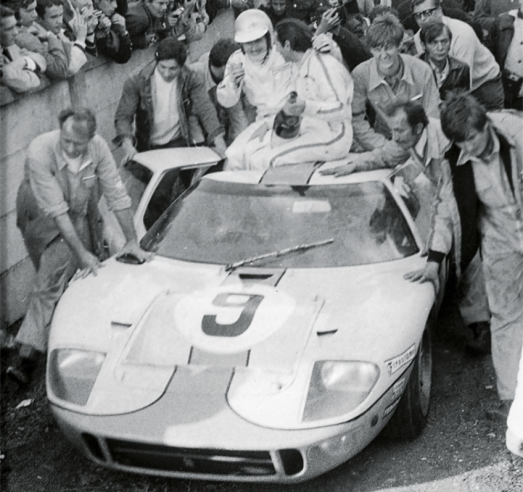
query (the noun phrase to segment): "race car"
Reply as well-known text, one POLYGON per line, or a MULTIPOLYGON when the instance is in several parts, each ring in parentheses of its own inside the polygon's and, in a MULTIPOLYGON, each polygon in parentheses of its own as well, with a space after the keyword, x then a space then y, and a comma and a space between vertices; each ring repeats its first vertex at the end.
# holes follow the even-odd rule
POLYGON ((436 286, 407 282, 403 274, 423 267, 428 214, 413 190, 386 169, 337 178, 319 173, 342 162, 282 166, 263 171, 226 171, 204 175, 163 211, 148 229, 140 244, 155 255, 151 261, 141 264, 110 258, 96 276, 72 281, 57 307, 50 334, 47 373, 47 392, 53 413, 64 434, 90 459, 112 469, 163 476, 231 481, 298 483, 322 474, 356 455, 385 428, 389 434, 412 438, 420 434, 427 420, 430 403, 432 366, 430 326, 438 306, 436 286))

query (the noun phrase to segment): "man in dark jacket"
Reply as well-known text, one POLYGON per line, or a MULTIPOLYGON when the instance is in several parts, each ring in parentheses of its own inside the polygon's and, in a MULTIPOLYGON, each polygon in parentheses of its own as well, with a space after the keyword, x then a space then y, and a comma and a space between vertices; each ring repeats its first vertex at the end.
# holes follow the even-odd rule
POLYGON ((454 58, 449 56, 450 47, 452 39, 452 34, 446 25, 441 22, 430 22, 422 27, 420 34, 420 38, 425 50, 421 57, 425 61, 431 66, 440 92, 441 101, 445 99, 448 92, 457 89, 470 90, 471 85, 470 72, 468 65, 454 58))
POLYGON ((187 51, 185 45, 170 36, 159 44, 156 54, 156 60, 130 75, 124 84, 122 95, 115 115, 116 143, 120 143, 125 153, 124 159, 129 161, 135 153, 157 148, 181 147, 194 145, 189 129, 188 120, 190 114, 196 114, 206 134, 207 143, 214 146, 219 153, 225 153, 224 131, 219 122, 216 111, 205 90, 202 78, 185 66, 187 51), (133 121, 136 125, 136 131, 133 139, 133 121))
POLYGON ((131 40, 128 32, 127 32, 125 19, 122 15, 118 13, 118 5, 116 0, 94 0, 94 7, 101 12, 98 24, 95 30, 95 40, 98 52, 110 58, 117 63, 125 63, 130 59, 132 52, 131 40))
POLYGON ((488 412, 487 417, 505 422, 514 396, 523 341, 523 147, 521 139, 523 132, 523 117, 516 111, 487 112, 472 95, 458 94, 447 97, 441 112, 441 124, 444 133, 453 143, 442 163, 442 173, 433 223, 433 233, 429 244, 428 259, 425 269, 406 275, 410 280, 422 282, 436 278, 439 264, 453 246, 463 265, 473 257, 480 247, 489 305, 491 312, 492 355, 500 404, 488 412))
POLYGON ((168 0, 145 0, 142 2, 133 4, 128 10, 125 16, 128 31, 134 48, 137 49, 144 49, 160 40, 165 38, 170 34, 172 27, 168 21, 168 0))
POLYGON ((502 77, 505 93, 505 107, 523 111, 523 1, 519 0, 519 8, 500 15, 496 20, 491 32, 493 49, 496 59, 502 70, 502 77))

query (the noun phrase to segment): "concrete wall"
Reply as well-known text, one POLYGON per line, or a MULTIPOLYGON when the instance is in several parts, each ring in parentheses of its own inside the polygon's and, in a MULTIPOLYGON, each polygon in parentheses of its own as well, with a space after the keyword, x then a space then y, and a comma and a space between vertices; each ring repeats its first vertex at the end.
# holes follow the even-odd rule
POLYGON ((119 65, 104 59, 93 60, 81 73, 69 79, 51 84, 45 83, 41 89, 22 96, 15 96, 4 88, 0 98, 0 235, 0 327, 13 322, 24 315, 34 273, 32 265, 27 255, 21 235, 16 226, 16 194, 24 172, 25 150, 32 139, 42 133, 56 129, 58 125, 57 116, 61 110, 69 106, 83 105, 91 108, 96 114, 98 125, 98 132, 110 143, 114 135, 113 118, 120 97, 124 80, 130 71, 143 66, 153 58, 153 49, 134 52, 132 58, 127 64, 119 65))
MULTIPOLYGON (((98 131, 110 144, 114 134, 113 119, 124 81, 129 73, 153 59, 154 53, 153 49, 135 51, 128 63, 121 65, 102 59, 92 59, 82 72, 72 78, 55 83, 45 80, 40 89, 18 97, 4 87, 0 87, 0 328, 10 324, 24 315, 35 270, 27 255, 20 232, 16 227, 16 194, 23 176, 25 149, 34 137, 42 133, 56 129, 58 125, 57 116, 62 109, 72 105, 85 105, 96 112, 98 131)), ((232 37, 234 20, 231 9, 220 12, 210 25, 203 39, 192 44, 188 61, 194 61, 205 52, 210 50, 217 38, 232 37)))

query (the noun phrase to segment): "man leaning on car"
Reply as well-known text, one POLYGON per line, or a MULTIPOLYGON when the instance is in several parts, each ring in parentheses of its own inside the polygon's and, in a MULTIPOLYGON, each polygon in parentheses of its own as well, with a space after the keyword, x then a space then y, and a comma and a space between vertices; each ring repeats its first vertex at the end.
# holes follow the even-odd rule
POLYGON ((130 254, 140 261, 147 260, 151 255, 141 249, 137 242, 130 207, 131 201, 121 180, 108 145, 96 132, 96 121, 92 111, 83 109, 66 109, 59 114, 60 129, 37 136, 29 145, 25 165, 25 175, 18 192, 17 201, 17 224, 21 231, 27 249, 37 272, 26 315, 16 338, 20 345, 19 356, 6 373, 20 384, 29 384, 37 359, 46 349, 50 323, 56 306, 68 282, 79 268, 78 277, 84 277, 92 273, 96 275, 100 265, 100 257, 102 253, 100 219, 97 206, 101 193, 105 196, 109 207, 113 210, 126 237, 126 243, 120 254, 130 254))
MULTIPOLYGON (((421 200, 425 195, 427 203, 426 209, 430 210, 442 172, 442 163, 451 143, 443 133, 439 119, 428 117, 420 101, 399 100, 387 108, 386 116, 393 135, 392 142, 367 154, 366 160, 347 164, 325 171, 324 174, 332 174, 342 176, 351 172, 370 170, 392 166, 388 159, 388 148, 395 146, 404 151, 408 158, 405 164, 394 171, 395 175, 402 178, 421 200)), ((468 250, 463 248, 463 240, 457 233, 453 248, 453 255, 459 287, 459 309, 462 319, 468 330, 467 348, 471 353, 478 354, 488 353, 490 349, 489 330, 490 313, 479 252, 470 255, 468 250)), ((450 197, 446 197, 453 212, 457 213, 457 203, 450 197)))

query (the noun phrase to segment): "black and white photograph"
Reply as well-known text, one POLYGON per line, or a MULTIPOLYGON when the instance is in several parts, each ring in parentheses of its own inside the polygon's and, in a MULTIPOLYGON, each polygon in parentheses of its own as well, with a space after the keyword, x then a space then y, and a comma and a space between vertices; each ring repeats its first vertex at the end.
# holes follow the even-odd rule
POLYGON ((523 492, 523 0, 0 0, 0 491, 11 492, 523 492))

